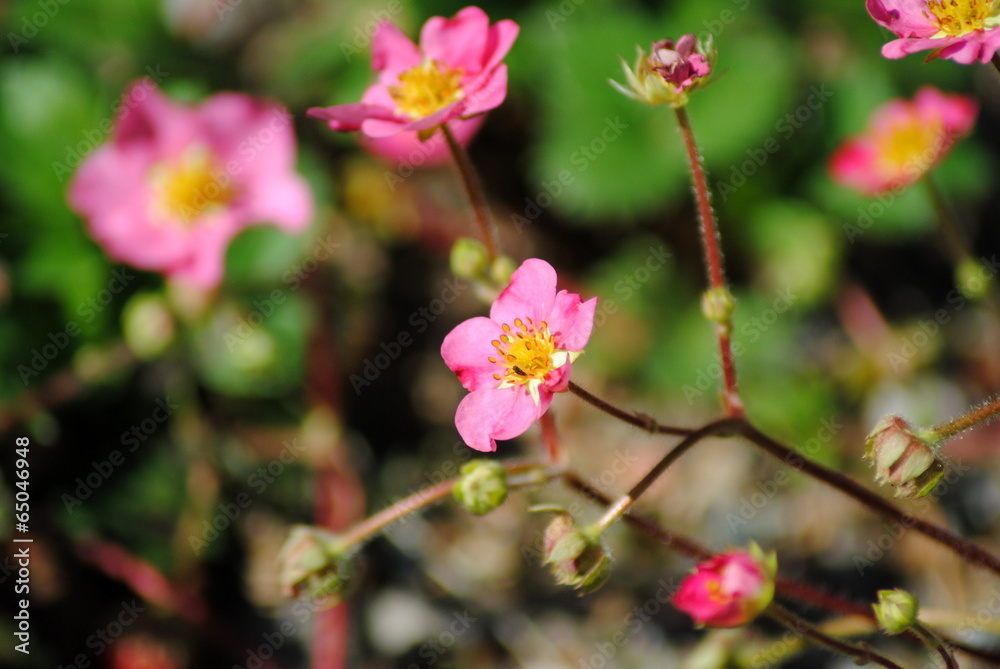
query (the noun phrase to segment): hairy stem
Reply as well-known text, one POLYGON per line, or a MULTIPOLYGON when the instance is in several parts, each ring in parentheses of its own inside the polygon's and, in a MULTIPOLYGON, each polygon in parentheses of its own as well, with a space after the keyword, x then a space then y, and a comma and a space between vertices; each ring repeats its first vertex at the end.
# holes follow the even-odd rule
MULTIPOLYGON (((710 287, 715 294, 722 294, 727 292, 722 259, 720 236, 710 201, 710 195, 701 157, 685 107, 681 107, 675 110, 685 147, 692 179, 698 214, 699 223, 706 259, 706 266, 710 287)), ((742 416, 744 412, 743 402, 739 396, 734 357, 732 351, 730 338, 732 327, 730 317, 726 317, 715 321, 715 328, 719 346, 724 380, 723 400, 728 416, 742 416)))
POLYGON ((921 436, 926 438, 935 443, 945 440, 994 417, 1000 413, 1000 398, 997 398, 962 416, 937 427, 922 432, 921 436))
POLYGON ((672 450, 659 461, 650 471, 623 496, 617 500, 595 524, 597 532, 603 532, 627 512, 635 502, 662 474, 667 468, 689 449, 705 438, 710 436, 729 433, 743 424, 743 420, 739 418, 725 418, 711 423, 687 436, 672 450))
MULTIPOLYGON (((459 477, 452 477, 411 494, 351 527, 339 536, 340 545, 355 550, 390 525, 406 516, 436 503, 451 495, 454 486, 459 477)), ((561 469, 554 467, 546 467, 543 463, 520 461, 509 461, 503 464, 508 475, 527 472, 537 474, 518 480, 508 479, 509 488, 533 487, 561 475, 561 469)))
POLYGON ((810 461, 790 448, 763 434, 748 422, 744 421, 738 432, 747 439, 768 453, 805 474, 826 483, 853 498, 873 512, 888 520, 897 522, 906 528, 910 528, 947 547, 968 563, 982 567, 1000 575, 1000 558, 971 542, 964 539, 947 529, 908 514, 844 474, 810 461))
POLYGON ((498 255, 496 237, 487 202, 479 179, 467 152, 457 140, 448 126, 445 122, 440 127, 452 155, 473 210, 474 215, 478 225, 480 234, 486 248, 490 261, 495 260, 498 255))
POLYGON ((693 433, 691 429, 659 425, 651 416, 630 412, 619 408, 585 390, 570 380, 568 387, 570 392, 600 410, 628 424, 654 434, 661 434, 679 436, 687 436, 693 433))
POLYGON ((816 644, 851 658, 859 665, 874 663, 889 669, 903 669, 903 667, 863 644, 854 644, 837 639, 822 632, 814 626, 801 619, 790 611, 779 605, 773 603, 764 611, 766 615, 784 626, 797 635, 803 637, 816 644))

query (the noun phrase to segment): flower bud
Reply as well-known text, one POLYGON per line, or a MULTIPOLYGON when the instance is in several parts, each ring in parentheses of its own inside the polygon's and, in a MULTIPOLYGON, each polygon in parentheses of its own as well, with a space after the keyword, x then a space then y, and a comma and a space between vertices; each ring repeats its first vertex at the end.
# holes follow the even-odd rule
POLYGON ((123 309, 122 320, 123 332, 126 343, 136 356, 142 359, 151 359, 162 353, 174 341, 176 329, 174 318, 169 306, 163 296, 151 293, 142 293, 131 297, 123 309))
POLYGON ((732 314, 735 308, 735 300, 729 290, 723 287, 706 291, 702 297, 702 310, 704 314, 709 320, 722 325, 726 325, 730 324, 732 314))
POLYGON ((934 445, 918 437, 914 429, 900 416, 888 415, 879 422, 867 438, 865 457, 873 462, 876 482, 894 487, 896 497, 918 498, 930 493, 944 474, 946 467, 938 456, 934 445))
POLYGON ((663 40, 653 43, 650 55, 638 47, 635 65, 630 69, 623 59, 622 64, 626 80, 625 86, 611 80, 613 86, 628 97, 651 105, 666 104, 676 109, 686 106, 690 92, 708 83, 716 55, 710 38, 703 44, 699 43, 693 34, 685 34, 675 44, 670 40, 663 40))
POLYGON ((544 563, 550 565, 550 569, 558 584, 568 585, 584 594, 597 590, 606 580, 610 572, 610 558, 600 540, 579 529, 570 514, 560 511, 547 527, 543 537, 544 563))
POLYGON ((480 279, 487 272, 489 265, 489 257, 486 249, 482 242, 472 238, 462 237, 455 241, 450 254, 450 263, 451 271, 458 277, 468 279, 480 279))
POLYGON ((984 279, 983 266, 973 258, 966 258, 959 263, 955 275, 956 285, 964 296, 973 300, 982 298, 988 294, 994 281, 993 274, 987 274, 984 279))
POLYGON ((902 589, 882 590, 878 592, 878 602, 873 607, 879 627, 888 634, 893 635, 903 633, 912 627, 917 621, 918 601, 915 596, 902 589))
POLYGON ((308 526, 295 526, 279 553, 279 584, 287 597, 305 597, 318 600, 329 606, 336 604, 349 583, 349 563, 336 535, 320 528, 308 526))
POLYGON ((697 565, 694 572, 684 579, 672 600, 675 607, 691 616, 698 625, 723 628, 740 626, 749 622, 765 609, 773 599, 777 566, 777 558, 775 552, 765 554, 756 543, 751 543, 748 551, 736 551, 717 556, 697 565))
POLYGON ((505 468, 498 461, 478 459, 464 464, 460 470, 460 477, 453 487, 453 497, 470 512, 477 515, 484 515, 501 505, 506 499, 508 490, 506 472, 505 468))

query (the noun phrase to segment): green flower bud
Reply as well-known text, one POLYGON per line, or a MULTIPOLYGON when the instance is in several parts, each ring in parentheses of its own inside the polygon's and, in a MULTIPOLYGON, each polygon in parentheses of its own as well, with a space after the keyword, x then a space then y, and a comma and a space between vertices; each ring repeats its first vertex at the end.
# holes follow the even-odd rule
POLYGON ((934 445, 918 437, 915 430, 900 416, 889 415, 882 419, 867 438, 865 457, 874 463, 876 482, 893 486, 897 497, 918 498, 929 494, 946 472, 946 466, 938 455, 934 445))
POLYGON ((142 293, 132 297, 125 306, 122 315, 122 324, 125 341, 136 356, 142 359, 151 359, 162 353, 174 341, 176 330, 174 318, 169 306, 162 295, 151 293, 142 293))
POLYGON ((509 256, 505 255, 499 255, 493 262, 489 270, 489 274, 495 285, 502 287, 509 284, 513 273, 519 265, 509 256))
POLYGON ((460 470, 460 477, 453 487, 453 496, 465 508, 472 513, 478 515, 483 515, 498 507, 506 500, 508 492, 506 470, 499 462, 489 460, 477 459, 464 464, 460 470))
POLYGON ((305 597, 320 601, 327 606, 332 606, 339 602, 350 581, 350 564, 337 536, 329 531, 309 526, 295 526, 279 553, 279 582, 285 595, 291 597, 305 597))
POLYGON ((882 590, 878 592, 878 602, 872 605, 880 628, 888 634, 893 635, 902 633, 912 628, 917 623, 918 601, 915 596, 902 589, 882 590))
POLYGON ((544 563, 550 565, 550 569, 558 584, 568 585, 584 594, 598 589, 606 580, 610 572, 611 560, 599 538, 577 528, 572 516, 565 512, 559 512, 546 529, 543 537, 544 563))
POLYGON ((731 317, 736 305, 735 300, 729 290, 725 288, 712 289, 705 292, 702 297, 702 310, 704 314, 709 320, 722 325, 729 325, 731 321, 731 317))
POLYGON ((478 279, 485 275, 489 266, 489 258, 486 248, 483 243, 475 239, 465 237, 457 239, 451 250, 450 257, 450 263, 451 271, 458 277, 468 279, 478 279))

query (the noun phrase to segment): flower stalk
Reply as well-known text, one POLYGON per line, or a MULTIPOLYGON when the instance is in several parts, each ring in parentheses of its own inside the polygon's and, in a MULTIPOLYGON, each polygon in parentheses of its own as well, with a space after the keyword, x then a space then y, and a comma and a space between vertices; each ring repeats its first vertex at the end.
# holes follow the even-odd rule
POLYGON ((498 255, 498 245, 495 228, 492 222, 488 205, 479 179, 472 162, 465 148, 458 141, 447 123, 444 123, 439 127, 446 141, 470 203, 479 229, 479 233, 485 246, 491 265, 498 255))
MULTIPOLYGON (((706 266, 711 293, 715 295, 728 295, 723 266, 720 237, 710 199, 710 194, 700 152, 697 145, 686 109, 682 106, 674 109, 680 128, 691 173, 697 208, 699 224, 706 260, 706 266)), ((737 417, 744 415, 744 406, 739 394, 734 357, 731 345, 732 322, 730 310, 713 319, 719 347, 724 380, 723 403, 728 416, 737 417)))

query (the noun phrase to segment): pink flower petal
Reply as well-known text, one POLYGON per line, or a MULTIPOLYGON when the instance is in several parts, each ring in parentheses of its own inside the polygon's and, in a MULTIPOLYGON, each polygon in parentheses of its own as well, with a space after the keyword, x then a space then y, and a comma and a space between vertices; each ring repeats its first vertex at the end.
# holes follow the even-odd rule
POLYGON ((486 56, 482 66, 483 70, 487 71, 499 65, 509 52, 519 33, 519 27, 517 23, 509 19, 505 19, 498 22, 489 28, 488 40, 484 52, 486 56))
POLYGON ((540 403, 537 407, 523 387, 510 387, 499 389, 483 389, 472 392, 463 399, 456 412, 456 426, 465 443, 478 451, 491 452, 496 450, 496 439, 511 439, 524 433, 538 417, 546 411, 551 401, 551 394, 543 393, 540 397, 540 403))
POLYGON ((383 72, 394 77, 404 71, 420 64, 422 59, 418 48, 396 25, 388 21, 380 22, 372 39, 372 68, 377 71, 383 72))
POLYGON ((578 351, 583 350, 592 333, 594 319, 597 303, 597 298, 592 298, 586 302, 582 302, 580 296, 563 290, 557 294, 547 322, 550 330, 559 348, 570 351, 578 351))
POLYGON ((496 351, 491 342, 498 339, 503 333, 499 324, 489 318, 477 317, 465 321, 454 328, 444 339, 441 349, 441 354, 446 364, 458 377, 464 387, 470 391, 496 387, 499 382, 491 376, 500 370, 497 364, 489 362, 488 357, 496 357, 496 351))
POLYGON ((443 63, 452 68, 461 68, 468 74, 477 74, 482 70, 484 63, 484 50, 487 44, 489 25, 489 18, 483 10, 477 7, 471 6, 461 10, 452 18, 437 16, 433 17, 426 22, 421 30, 420 41, 421 48, 427 58, 443 63))
POLYGON ((469 93, 463 101, 463 115, 470 115, 484 112, 494 109, 503 102, 507 94, 508 74, 506 65, 500 65, 491 73, 468 87, 469 93))
POLYGON ((556 272, 549 263, 539 259, 527 259, 512 275, 510 283, 503 291, 491 307, 490 318, 499 323, 512 324, 515 319, 529 317, 537 325, 547 319, 554 303, 557 279, 556 272))
POLYGON ((361 129, 364 122, 370 119, 389 120, 398 121, 392 110, 384 107, 362 103, 352 103, 324 108, 311 108, 307 110, 307 115, 327 122, 331 129, 338 131, 355 131, 361 129))

